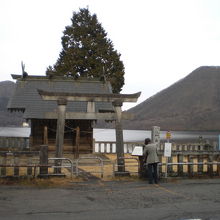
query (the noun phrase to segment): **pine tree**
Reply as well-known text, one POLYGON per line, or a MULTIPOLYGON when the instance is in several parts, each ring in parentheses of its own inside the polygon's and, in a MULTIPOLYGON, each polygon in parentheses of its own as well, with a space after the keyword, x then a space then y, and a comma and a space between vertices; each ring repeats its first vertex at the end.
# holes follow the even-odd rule
POLYGON ((113 44, 111 40, 107 38, 107 34, 102 27, 101 23, 98 22, 96 14, 91 15, 88 8, 84 8, 79 10, 79 12, 73 12, 72 23, 71 25, 66 27, 63 33, 62 42, 62 50, 57 61, 54 65, 47 68, 46 74, 49 75, 57 74, 66 76, 76 78, 80 76, 90 78, 98 78, 102 80, 110 80, 112 87, 114 93, 119 93, 121 89, 124 84, 124 67, 123 63, 120 59, 120 54, 114 49, 113 44))

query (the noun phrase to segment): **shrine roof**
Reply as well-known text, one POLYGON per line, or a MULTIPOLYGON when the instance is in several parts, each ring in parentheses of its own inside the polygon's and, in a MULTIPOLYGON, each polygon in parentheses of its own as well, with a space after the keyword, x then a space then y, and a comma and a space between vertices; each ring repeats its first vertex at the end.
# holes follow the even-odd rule
MULTIPOLYGON (((44 90, 49 92, 58 93, 82 93, 89 94, 112 94, 111 86, 109 82, 103 82, 96 79, 88 79, 82 78, 76 79, 61 77, 55 77, 51 78, 47 76, 28 76, 24 78, 20 75, 12 75, 13 79, 16 79, 16 85, 14 93, 10 100, 8 104, 8 109, 12 111, 19 111, 19 110, 24 112, 24 118, 29 119, 44 119, 47 112, 57 112, 57 101, 46 101, 42 99, 37 90, 44 90)), ((87 102, 83 101, 68 101, 67 106, 67 112, 87 112, 87 102)), ((106 111, 113 111, 112 103, 108 102, 95 102, 95 112, 106 111)))

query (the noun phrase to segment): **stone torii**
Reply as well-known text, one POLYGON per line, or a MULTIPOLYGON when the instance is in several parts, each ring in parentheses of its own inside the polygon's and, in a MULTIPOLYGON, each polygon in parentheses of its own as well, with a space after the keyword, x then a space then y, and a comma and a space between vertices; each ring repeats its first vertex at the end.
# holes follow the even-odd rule
POLYGON ((100 94, 78 93, 49 92, 41 90, 37 90, 43 100, 52 101, 57 101, 58 109, 57 113, 55 112, 48 112, 46 116, 49 118, 53 118, 55 113, 57 118, 56 147, 56 157, 61 158, 63 155, 64 128, 65 123, 65 119, 81 119, 81 118, 93 120, 101 119, 108 120, 115 120, 116 138, 116 149, 117 157, 118 173, 125 172, 124 161, 123 133, 121 121, 123 119, 130 119, 129 114, 122 112, 121 107, 124 102, 136 102, 142 92, 140 92, 133 94, 100 94), (66 112, 66 106, 68 101, 82 101, 87 102, 87 112, 84 113, 80 112, 66 112), (113 105, 115 112, 95 112, 95 102, 109 102, 113 105))

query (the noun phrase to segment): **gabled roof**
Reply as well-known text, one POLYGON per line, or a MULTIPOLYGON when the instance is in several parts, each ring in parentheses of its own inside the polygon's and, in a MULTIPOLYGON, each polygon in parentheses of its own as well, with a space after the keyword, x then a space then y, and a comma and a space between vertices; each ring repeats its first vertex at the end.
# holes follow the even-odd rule
MULTIPOLYGON (((18 75, 12 75, 13 79, 17 79, 14 94, 11 98, 8 105, 8 110, 19 110, 24 111, 24 118, 29 119, 44 119, 46 112, 57 112, 57 101, 43 101, 39 94, 37 90, 44 90, 50 92, 75 93, 108 94, 112 94, 111 86, 109 82, 102 82, 96 79, 82 79, 80 78, 76 80, 68 78, 61 77, 57 78, 50 78, 46 76, 28 76, 24 78, 18 75)), ((87 102, 75 102, 69 101, 67 104, 67 112, 87 112, 87 102)), ((95 112, 104 111, 113 111, 112 104, 105 102, 96 102, 95 105, 95 112)))

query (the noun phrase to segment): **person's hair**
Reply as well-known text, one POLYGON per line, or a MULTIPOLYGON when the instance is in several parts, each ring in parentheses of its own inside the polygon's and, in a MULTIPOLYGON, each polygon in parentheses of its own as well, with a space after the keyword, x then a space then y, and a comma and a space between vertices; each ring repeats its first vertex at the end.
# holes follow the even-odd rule
POLYGON ((151 141, 151 139, 150 138, 146 138, 145 141, 145 145, 149 144, 151 141))

